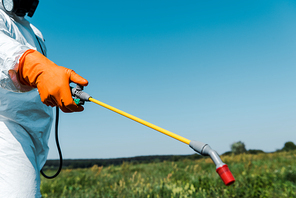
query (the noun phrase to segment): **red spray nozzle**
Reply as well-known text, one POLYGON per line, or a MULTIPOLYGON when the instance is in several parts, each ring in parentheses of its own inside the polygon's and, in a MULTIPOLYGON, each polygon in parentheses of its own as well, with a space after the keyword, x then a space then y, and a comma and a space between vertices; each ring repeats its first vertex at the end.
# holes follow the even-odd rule
POLYGON ((216 171, 219 175, 223 181, 226 186, 228 186, 234 183, 235 181, 235 179, 229 169, 227 165, 225 163, 224 165, 216 169, 216 171))
POLYGON ((219 175, 223 181, 227 186, 232 184, 236 181, 235 180, 227 165, 223 163, 218 154, 208 145, 204 143, 196 141, 191 141, 189 145, 191 148, 202 155, 206 156, 210 156, 216 166, 216 171, 219 175))

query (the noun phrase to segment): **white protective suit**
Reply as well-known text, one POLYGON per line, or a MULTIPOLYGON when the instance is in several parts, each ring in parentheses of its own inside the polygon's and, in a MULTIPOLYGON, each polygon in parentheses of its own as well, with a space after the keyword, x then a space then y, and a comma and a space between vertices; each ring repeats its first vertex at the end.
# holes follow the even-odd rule
POLYGON ((43 37, 39 30, 22 17, 14 15, 8 15, 4 10, 2 4, 2 0, 0 0, 0 197, 7 198, 14 197, 27 198, 41 197, 40 190, 40 170, 43 166, 46 160, 48 152, 48 140, 50 132, 52 120, 52 108, 47 106, 42 103, 37 89, 33 89, 29 90, 28 87, 24 87, 18 82, 14 69, 17 69, 19 59, 26 50, 33 49, 42 53, 41 46, 46 53, 43 37), (39 38, 40 46, 38 42, 36 36, 39 38))

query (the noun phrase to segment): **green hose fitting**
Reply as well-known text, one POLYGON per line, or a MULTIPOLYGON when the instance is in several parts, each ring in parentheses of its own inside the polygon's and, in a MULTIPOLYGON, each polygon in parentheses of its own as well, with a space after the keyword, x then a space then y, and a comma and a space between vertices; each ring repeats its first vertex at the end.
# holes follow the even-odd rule
POLYGON ((77 84, 76 88, 71 87, 71 91, 72 95, 74 98, 74 102, 78 105, 84 105, 85 101, 89 101, 89 98, 92 97, 88 94, 82 91, 83 90, 83 86, 77 84))
POLYGON ((76 105, 81 105, 80 102, 81 100, 79 98, 75 98, 74 101, 76 105))

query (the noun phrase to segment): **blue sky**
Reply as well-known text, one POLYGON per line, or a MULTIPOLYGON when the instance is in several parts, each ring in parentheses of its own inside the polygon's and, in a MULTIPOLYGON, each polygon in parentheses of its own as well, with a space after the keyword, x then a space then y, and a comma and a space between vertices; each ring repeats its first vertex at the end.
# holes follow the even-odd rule
MULTIPOLYGON (((48 50, 48 57, 58 64, 72 69, 90 81, 85 90, 96 99, 192 140, 197 140, 207 143, 220 154, 230 150, 230 144, 239 141, 244 142, 247 149, 261 149, 267 152, 282 148, 285 142, 290 141, 296 142, 296 55, 296 2, 291 0, 231 1, 202 1, 198 0, 180 1, 99 1, 91 0, 84 4, 73 0, 54 1, 42 0, 33 18, 29 20, 43 32, 48 50)), ((92 103, 87 103, 83 113, 61 114, 60 123, 60 140, 64 158, 104 158, 129 157, 143 155, 190 154, 194 153, 188 146, 171 138, 92 103)), ((53 132, 50 139, 50 159, 58 158, 53 132)))

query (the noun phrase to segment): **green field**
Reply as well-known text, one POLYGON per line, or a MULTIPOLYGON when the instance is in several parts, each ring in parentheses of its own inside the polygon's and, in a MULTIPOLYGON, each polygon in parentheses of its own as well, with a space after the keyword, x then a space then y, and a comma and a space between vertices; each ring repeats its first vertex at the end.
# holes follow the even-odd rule
POLYGON ((265 154, 246 154, 223 156, 221 158, 223 162, 227 163, 237 182, 230 186, 225 186, 215 170, 215 166, 209 157, 196 160, 190 159, 183 159, 175 162, 169 161, 145 163, 124 163, 119 166, 115 166, 99 167, 95 165, 91 168, 85 169, 64 169, 56 179, 50 180, 42 178, 41 186, 41 190, 43 197, 51 197, 88 198, 86 197, 119 198, 188 198, 210 197, 219 198, 225 197, 250 198, 254 197, 283 198, 285 197, 296 198, 296 150, 288 152, 280 152, 265 154))

